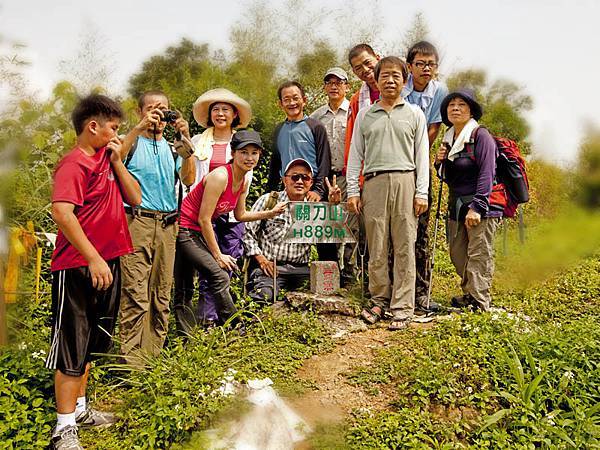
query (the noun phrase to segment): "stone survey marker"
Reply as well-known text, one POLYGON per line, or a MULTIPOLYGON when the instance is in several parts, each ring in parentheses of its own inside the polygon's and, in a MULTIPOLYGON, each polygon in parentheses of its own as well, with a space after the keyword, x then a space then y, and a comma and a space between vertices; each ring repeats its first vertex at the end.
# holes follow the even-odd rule
POLYGON ((345 203, 335 205, 324 202, 290 202, 289 207, 293 218, 293 222, 285 238, 286 242, 301 243, 346 243, 357 242, 347 224, 349 214, 345 203))
POLYGON ((329 295, 334 294, 340 287, 340 275, 338 265, 335 261, 313 261, 310 266, 310 280, 311 292, 316 294, 329 295))

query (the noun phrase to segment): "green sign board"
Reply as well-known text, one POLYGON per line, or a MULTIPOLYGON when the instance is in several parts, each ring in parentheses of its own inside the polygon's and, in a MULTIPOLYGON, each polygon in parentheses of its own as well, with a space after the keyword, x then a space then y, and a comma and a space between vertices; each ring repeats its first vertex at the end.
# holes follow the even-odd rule
POLYGON ((290 210, 292 217, 292 224, 285 238, 286 242, 299 243, 346 243, 355 242, 357 241, 347 225, 349 214, 345 203, 335 205, 323 202, 290 202, 290 210))

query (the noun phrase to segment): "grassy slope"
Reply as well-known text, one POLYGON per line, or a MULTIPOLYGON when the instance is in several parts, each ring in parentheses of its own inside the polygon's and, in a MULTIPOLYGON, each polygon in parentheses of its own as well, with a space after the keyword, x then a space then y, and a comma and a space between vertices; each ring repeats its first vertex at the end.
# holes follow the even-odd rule
MULTIPOLYGON (((349 382, 362 384, 375 391, 383 382, 398 386, 388 413, 377 417, 358 412, 341 431, 347 438, 341 448, 380 448, 400 446, 453 448, 459 446, 500 447, 503 441, 506 448, 541 446, 586 446, 598 437, 598 413, 592 409, 599 401, 600 325, 598 319, 600 258, 589 256, 591 250, 600 248, 600 219, 571 211, 562 219, 530 229, 526 247, 508 244, 509 256, 499 257, 494 304, 505 307, 509 313, 466 314, 441 322, 429 332, 395 334, 395 343, 379 355, 378 364, 348 374, 349 382), (563 270, 562 274, 540 284, 552 271, 563 270)), ((114 406, 124 419, 116 429, 81 433, 87 448, 158 448, 186 439, 193 430, 206 426, 229 402, 214 392, 228 367, 238 370, 237 379, 271 376, 282 389, 296 389, 295 371, 306 358, 329 347, 324 328, 314 318, 293 314, 258 324, 246 339, 199 334, 185 346, 174 340, 161 357, 150 362, 149 371, 126 373, 104 367, 97 368, 89 397, 94 401, 114 406)), ((27 302, 14 310, 17 329, 16 344, 0 353, 0 448, 41 448, 47 441, 54 420, 51 371, 44 370, 42 349, 48 349, 48 298, 38 305, 27 302)), ((444 301, 457 291, 458 282, 441 242, 436 267, 435 298, 444 301)))
MULTIPOLYGON (((498 258, 499 271, 494 296, 494 305, 505 309, 487 314, 465 313, 440 322, 432 330, 397 334, 394 343, 380 353, 376 363, 348 374, 348 380, 374 392, 385 383, 395 385, 395 395, 387 412, 376 415, 358 411, 348 421, 344 430, 346 441, 342 448, 593 448, 600 446, 600 257, 597 252, 600 247, 600 219, 574 211, 561 219, 532 228, 526 246, 508 245, 509 254, 498 258)), ((458 290, 458 283, 445 253, 440 252, 435 291, 437 299, 446 299, 458 290)), ((317 448, 333 448, 317 443, 332 441, 325 436, 316 439, 317 448)))

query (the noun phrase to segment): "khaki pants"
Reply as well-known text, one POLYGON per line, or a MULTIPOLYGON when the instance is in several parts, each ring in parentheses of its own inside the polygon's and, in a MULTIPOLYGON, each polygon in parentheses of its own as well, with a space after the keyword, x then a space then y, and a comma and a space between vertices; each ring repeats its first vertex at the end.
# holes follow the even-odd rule
POLYGON ((493 247, 494 235, 500 223, 500 218, 484 218, 478 226, 471 228, 467 228, 464 223, 452 220, 448 220, 448 236, 450 256, 457 272, 462 278, 461 287, 464 294, 470 294, 475 300, 481 310, 486 311, 490 308, 491 300, 489 291, 491 286, 494 269, 494 251, 493 247))
MULTIPOLYGON (((120 329, 121 351, 124 356, 128 357, 142 349, 147 353, 157 355, 162 348, 167 334, 175 251, 175 245, 178 228, 177 223, 163 227, 163 220, 128 215, 128 224, 134 247, 134 253, 122 257, 122 287, 120 315, 120 329)), ((125 358, 130 362, 134 362, 132 358, 125 358)))
POLYGON ((364 182, 362 198, 364 219, 369 249, 369 290, 374 304, 386 310, 388 306, 396 320, 411 318, 414 314, 415 298, 415 245, 417 229, 417 219, 414 214, 415 172, 394 172, 381 174, 364 182), (391 242, 393 252, 393 267, 389 268, 388 257, 391 242), (390 271, 393 275, 393 280, 390 280, 390 271))

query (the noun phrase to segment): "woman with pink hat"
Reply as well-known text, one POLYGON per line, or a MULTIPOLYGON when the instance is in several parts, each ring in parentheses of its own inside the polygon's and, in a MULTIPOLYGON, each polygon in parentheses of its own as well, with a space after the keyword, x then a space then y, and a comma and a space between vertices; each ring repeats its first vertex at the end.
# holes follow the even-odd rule
MULTIPOLYGON (((215 88, 204 93, 194 102, 193 115, 198 124, 205 128, 204 132, 192 138, 196 166, 196 183, 190 187, 189 191, 193 190, 209 172, 228 163, 233 158, 230 143, 236 127, 244 128, 248 126, 252 116, 250 104, 229 90, 222 88, 215 88)), ((187 333, 196 324, 197 318, 206 326, 214 324, 218 319, 214 297, 209 291, 205 280, 200 275, 199 284, 200 298, 196 316, 192 308, 192 299, 194 291, 194 269, 184 265, 178 256, 175 265, 175 284, 174 307, 177 329, 187 333)), ((232 212, 218 217, 214 222, 215 237, 222 252, 236 259, 243 255, 242 237, 245 229, 244 224, 235 220, 232 212)), ((246 174, 246 185, 249 189, 252 178, 252 170, 246 174)))

